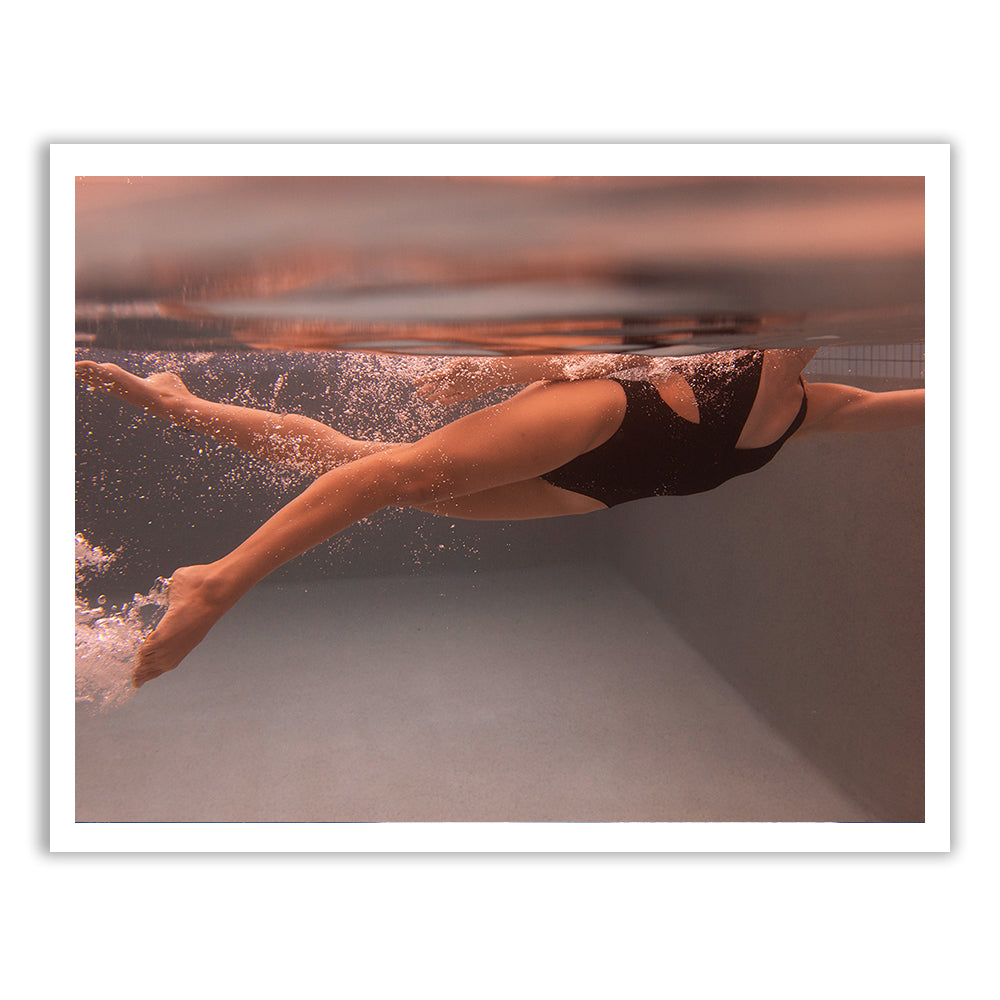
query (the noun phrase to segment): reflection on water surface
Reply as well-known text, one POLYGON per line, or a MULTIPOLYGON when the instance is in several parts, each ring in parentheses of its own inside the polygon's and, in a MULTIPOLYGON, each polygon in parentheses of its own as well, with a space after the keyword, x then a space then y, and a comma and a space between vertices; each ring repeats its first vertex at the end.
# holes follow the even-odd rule
POLYGON ((77 340, 80 345, 126 350, 301 349, 371 349, 407 353, 513 353, 588 350, 683 354, 746 346, 790 346, 819 339, 843 343, 910 343, 923 338, 923 179, 910 177, 702 178, 87 178, 77 180, 77 340))

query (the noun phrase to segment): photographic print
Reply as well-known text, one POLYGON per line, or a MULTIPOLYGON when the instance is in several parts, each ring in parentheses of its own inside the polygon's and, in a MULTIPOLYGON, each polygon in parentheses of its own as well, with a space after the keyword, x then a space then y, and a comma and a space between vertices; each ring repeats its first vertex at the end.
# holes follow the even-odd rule
POLYGON ((65 146, 52 148, 54 484, 63 491, 53 523, 53 849, 154 850, 169 827, 181 849, 440 850, 922 850, 947 848, 947 621, 927 621, 927 582, 947 607, 947 552, 925 532, 940 505, 924 487, 947 489, 947 146, 65 146), (927 394, 943 436, 925 440, 925 382, 942 387, 927 394), (69 535, 73 535, 73 649, 69 629, 69 535))

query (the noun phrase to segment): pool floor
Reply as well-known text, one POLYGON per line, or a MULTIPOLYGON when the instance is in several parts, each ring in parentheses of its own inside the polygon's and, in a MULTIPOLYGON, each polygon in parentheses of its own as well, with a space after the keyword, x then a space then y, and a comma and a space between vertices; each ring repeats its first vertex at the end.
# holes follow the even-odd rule
POLYGON ((871 818, 761 719, 711 667, 676 635, 646 598, 606 564, 580 562, 488 574, 477 572, 260 585, 227 616, 178 670, 144 687, 129 704, 102 717, 78 708, 76 742, 76 814, 77 822, 580 821, 863 821, 871 818))

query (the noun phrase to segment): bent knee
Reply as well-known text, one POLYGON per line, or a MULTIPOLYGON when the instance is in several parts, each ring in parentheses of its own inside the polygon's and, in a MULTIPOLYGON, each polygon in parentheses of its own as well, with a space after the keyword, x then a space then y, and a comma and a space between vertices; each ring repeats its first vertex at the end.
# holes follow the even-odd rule
POLYGON ((279 415, 277 422, 277 427, 280 432, 285 435, 318 442, 334 439, 335 433, 332 428, 310 418, 299 414, 290 413, 279 415))

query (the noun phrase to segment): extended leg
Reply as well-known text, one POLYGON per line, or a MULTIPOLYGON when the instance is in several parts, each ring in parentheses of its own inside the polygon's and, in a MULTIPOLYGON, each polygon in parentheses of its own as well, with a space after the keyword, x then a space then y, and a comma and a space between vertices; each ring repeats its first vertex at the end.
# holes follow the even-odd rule
MULTIPOLYGON (((164 372, 141 378, 113 364, 83 361, 76 364, 77 376, 85 383, 187 429, 221 440, 263 460, 293 467, 308 475, 318 476, 349 461, 402 445, 386 442, 353 439, 324 424, 297 414, 282 414, 205 400, 191 393, 176 374, 164 372)), ((479 495, 468 495, 416 506, 423 511, 444 516, 476 520, 519 519, 585 512, 602 506, 568 494, 538 479, 497 487, 479 495)))
POLYGON ((176 666, 238 599, 274 569, 364 517, 385 507, 430 505, 531 480, 607 440, 620 425, 626 403, 622 387, 609 381, 582 381, 537 386, 497 406, 477 412, 431 434, 419 442, 371 454, 324 474, 227 556, 209 565, 182 568, 171 577, 170 606, 160 625, 144 643, 134 678, 137 686, 176 666))
POLYGON ((204 434, 229 444, 266 461, 293 466, 308 474, 319 475, 341 464, 390 447, 391 443, 353 439, 322 423, 297 414, 282 414, 204 400, 190 392, 176 374, 164 372, 141 378, 115 365, 83 361, 76 364, 77 376, 87 384, 115 396, 186 429, 204 434))

